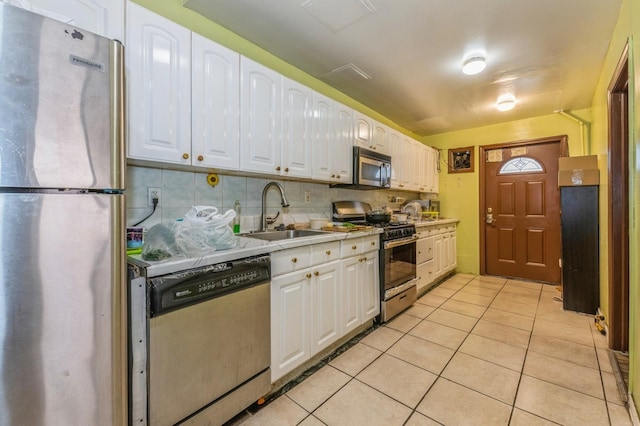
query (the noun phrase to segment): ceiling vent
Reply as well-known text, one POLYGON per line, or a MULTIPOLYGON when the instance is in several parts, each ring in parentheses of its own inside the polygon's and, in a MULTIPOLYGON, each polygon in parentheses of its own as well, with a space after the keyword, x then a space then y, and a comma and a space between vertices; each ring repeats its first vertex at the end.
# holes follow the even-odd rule
POLYGON ((349 63, 349 64, 339 67, 331 71, 323 76, 324 78, 329 80, 340 79, 344 78, 351 79, 354 77, 358 77, 366 80, 371 79, 371 76, 358 67, 354 63, 349 63), (341 76, 336 76, 339 74, 341 76))
POLYGON ((304 9, 316 18, 332 32, 337 32, 351 25, 370 14, 376 12, 374 6, 367 0, 309 0, 301 5, 304 9))

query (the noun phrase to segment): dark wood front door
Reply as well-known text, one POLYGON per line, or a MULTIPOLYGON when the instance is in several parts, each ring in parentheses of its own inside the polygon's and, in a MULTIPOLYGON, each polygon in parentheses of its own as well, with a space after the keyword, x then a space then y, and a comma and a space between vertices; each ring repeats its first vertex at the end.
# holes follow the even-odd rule
POLYGON ((484 269, 486 274, 557 283, 561 281, 560 193, 558 187, 558 159, 566 149, 566 139, 562 137, 525 142, 481 147, 483 163, 484 190, 481 217, 484 234, 484 269))

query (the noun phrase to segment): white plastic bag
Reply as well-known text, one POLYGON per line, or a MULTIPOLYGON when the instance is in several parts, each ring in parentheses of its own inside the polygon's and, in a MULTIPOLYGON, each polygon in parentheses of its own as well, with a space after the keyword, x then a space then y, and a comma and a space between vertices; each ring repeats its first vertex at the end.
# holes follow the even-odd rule
POLYGON ((216 250, 230 249, 236 247, 236 239, 229 225, 236 216, 235 210, 229 210, 223 215, 218 214, 218 209, 211 206, 193 206, 185 215, 184 219, 175 230, 175 240, 178 247, 185 256, 192 257, 202 256, 216 250))
POLYGON ((144 242, 142 254, 142 259, 149 261, 160 261, 168 259, 181 253, 176 244, 175 237, 175 233, 178 228, 180 223, 175 221, 167 221, 155 225, 149 228, 144 242))

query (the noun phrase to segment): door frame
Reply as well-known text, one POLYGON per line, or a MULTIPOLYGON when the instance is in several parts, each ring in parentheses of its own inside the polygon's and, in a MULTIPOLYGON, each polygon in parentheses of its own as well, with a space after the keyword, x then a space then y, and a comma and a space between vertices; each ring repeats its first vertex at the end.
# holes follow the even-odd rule
POLYGON ((620 351, 627 351, 629 343, 629 224, 629 124, 629 47, 626 43, 609 85, 607 93, 608 101, 607 109, 608 113, 608 266, 608 317, 606 321, 609 329, 609 348, 620 351))
POLYGON ((479 210, 478 214, 479 226, 480 275, 486 275, 486 256, 485 252, 486 240, 486 227, 484 226, 486 221, 486 209, 485 188, 486 184, 485 173, 486 151, 496 149, 513 148, 544 143, 554 142, 556 141, 560 143, 560 156, 568 156, 568 139, 567 135, 559 135, 557 136, 547 137, 529 140, 517 141, 488 145, 479 146, 479 210))

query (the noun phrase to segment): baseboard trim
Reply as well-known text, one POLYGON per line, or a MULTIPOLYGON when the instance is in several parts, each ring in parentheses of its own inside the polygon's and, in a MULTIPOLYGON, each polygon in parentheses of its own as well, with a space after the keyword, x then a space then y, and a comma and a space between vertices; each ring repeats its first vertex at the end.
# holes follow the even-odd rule
POLYGON ((629 392, 628 399, 628 411, 633 425, 636 426, 640 426, 640 420, 633 397, 629 392))

